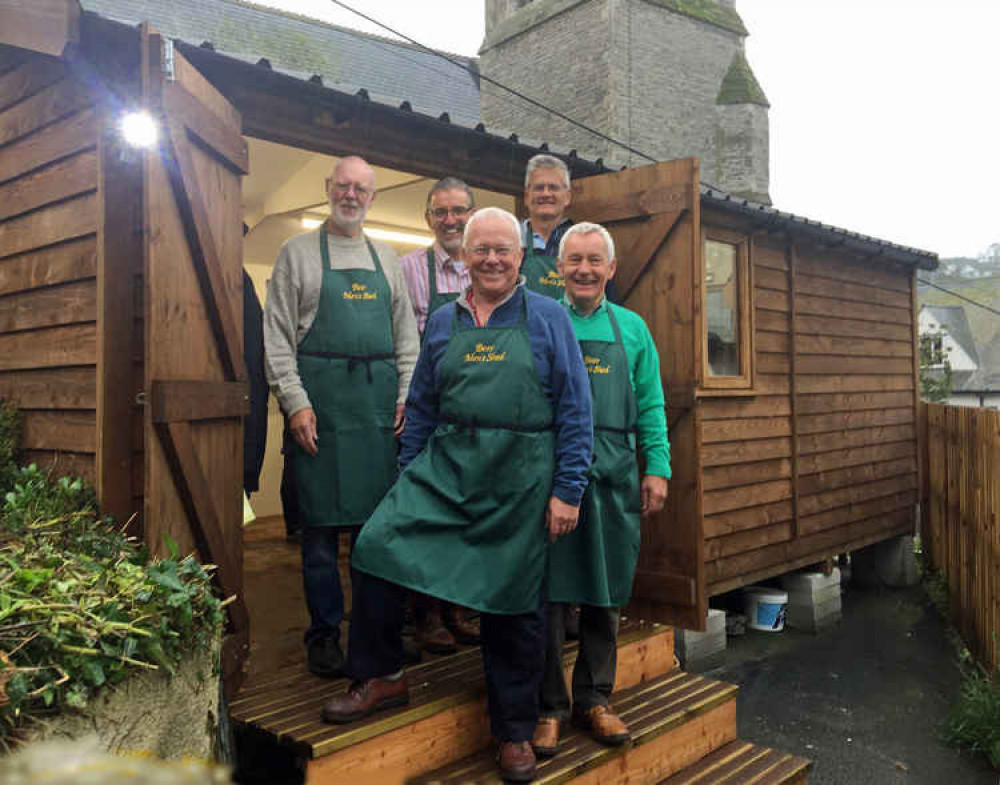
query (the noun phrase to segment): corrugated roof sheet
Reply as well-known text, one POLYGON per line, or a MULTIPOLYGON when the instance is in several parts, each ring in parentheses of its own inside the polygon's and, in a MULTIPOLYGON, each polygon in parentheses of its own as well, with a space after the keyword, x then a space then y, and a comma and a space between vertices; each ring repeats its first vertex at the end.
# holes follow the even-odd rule
POLYGON ((938 264, 938 255, 931 252, 890 242, 837 227, 779 210, 773 207, 735 196, 710 185, 702 183, 701 194, 704 201, 722 210, 741 214, 751 219, 762 228, 783 229, 805 235, 814 235, 829 245, 840 245, 866 253, 906 264, 914 264, 923 269, 935 269, 938 264))
MULTIPOLYGON (((197 44, 209 40, 217 51, 254 62, 264 57, 276 68, 297 75, 319 74, 327 86, 352 93, 362 88, 392 104, 407 100, 416 108, 434 116, 448 111, 454 121, 473 126, 480 120, 479 89, 476 78, 427 51, 405 43, 344 28, 240 0, 80 0, 84 9, 132 26, 146 20, 166 36, 197 44)), ((474 66, 476 59, 454 55, 461 62, 474 66)))

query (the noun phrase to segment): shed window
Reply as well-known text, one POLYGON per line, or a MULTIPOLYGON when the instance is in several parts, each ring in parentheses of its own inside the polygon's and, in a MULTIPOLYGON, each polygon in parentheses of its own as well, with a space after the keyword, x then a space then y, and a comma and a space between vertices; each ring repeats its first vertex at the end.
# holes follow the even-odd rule
POLYGON ((733 389, 748 389, 751 385, 751 346, 748 251, 746 238, 710 230, 706 235, 703 248, 703 286, 704 298, 702 383, 704 388, 733 389))

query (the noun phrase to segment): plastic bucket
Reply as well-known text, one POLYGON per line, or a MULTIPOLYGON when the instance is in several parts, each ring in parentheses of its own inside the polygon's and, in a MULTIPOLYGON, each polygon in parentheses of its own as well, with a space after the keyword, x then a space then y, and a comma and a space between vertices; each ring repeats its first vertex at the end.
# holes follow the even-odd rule
POLYGON ((748 626, 752 629, 761 631, 774 632, 783 630, 787 610, 788 598, 787 592, 763 587, 749 587, 744 590, 746 618, 748 626))

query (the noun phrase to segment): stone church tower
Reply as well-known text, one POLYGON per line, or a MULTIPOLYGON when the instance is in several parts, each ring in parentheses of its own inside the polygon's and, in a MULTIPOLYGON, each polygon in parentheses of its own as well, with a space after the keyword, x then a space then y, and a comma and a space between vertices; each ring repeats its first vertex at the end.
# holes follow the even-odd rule
MULTIPOLYGON (((698 155, 704 181, 739 196, 769 204, 769 104, 746 59, 744 45, 747 32, 732 0, 486 0, 486 37, 480 53, 480 72, 660 161, 698 155)), ((530 105, 483 80, 481 87, 481 118, 488 128, 516 130, 533 139, 579 150, 581 156, 602 157, 608 165, 640 165, 648 161, 530 105)))

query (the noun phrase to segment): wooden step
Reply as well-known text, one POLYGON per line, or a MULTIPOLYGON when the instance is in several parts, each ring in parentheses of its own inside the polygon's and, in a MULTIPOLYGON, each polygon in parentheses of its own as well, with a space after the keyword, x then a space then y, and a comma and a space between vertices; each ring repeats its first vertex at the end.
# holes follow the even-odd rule
POLYGON ((740 740, 736 740, 713 752, 696 763, 661 781, 660 785, 805 785, 812 763, 804 758, 759 746, 740 740))
MULTIPOLYGON (((556 757, 540 762, 535 782, 550 785, 572 781, 576 785, 608 785, 614 783, 633 785, 652 785, 696 762, 736 739, 736 686, 677 671, 616 693, 612 702, 620 717, 628 724, 632 735, 631 743, 620 747, 605 747, 578 730, 567 730, 556 757)), ((411 785, 457 785, 461 783, 501 783, 493 753, 487 750, 410 780, 411 785)))
MULTIPOLYGON (((439 658, 407 669, 410 691, 409 705, 353 723, 339 726, 321 723, 319 716, 324 701, 347 688, 346 680, 321 680, 303 671, 245 685, 231 707, 232 722, 254 728, 294 748, 308 761, 307 782, 397 783, 483 749, 490 742, 480 648, 471 647, 454 655, 439 658)), ((675 666, 672 628, 629 621, 620 630, 616 689, 624 689, 671 671, 675 666)), ((569 644, 564 657, 567 671, 575 660, 576 644, 569 644)))

